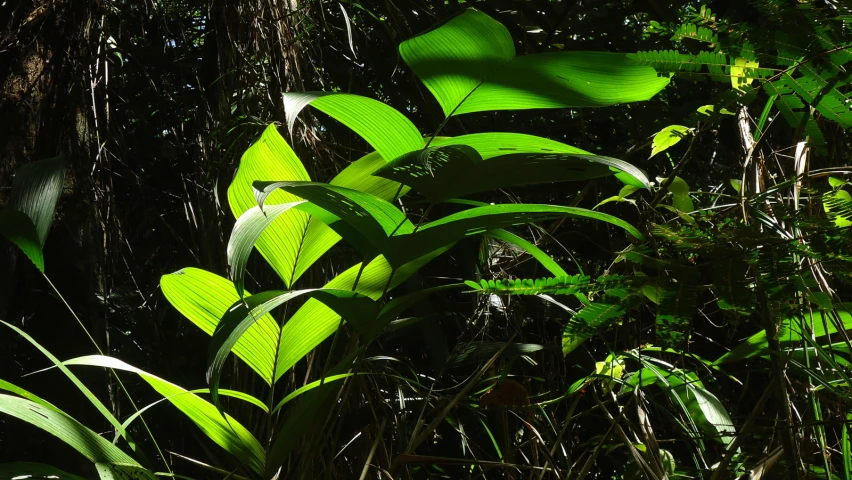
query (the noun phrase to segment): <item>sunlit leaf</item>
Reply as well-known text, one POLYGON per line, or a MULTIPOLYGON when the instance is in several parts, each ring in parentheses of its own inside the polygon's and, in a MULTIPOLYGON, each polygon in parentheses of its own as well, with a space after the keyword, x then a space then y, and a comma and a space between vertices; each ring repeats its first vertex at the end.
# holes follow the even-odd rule
POLYGON ((573 51, 553 52, 516 57, 514 43, 508 31, 503 25, 477 10, 469 9, 440 26, 400 44, 400 55, 433 94, 447 116, 480 111, 603 106, 649 99, 668 84, 669 78, 658 76, 653 68, 632 63, 624 54, 573 51))
POLYGON ((263 471, 265 460, 264 449, 253 435, 235 419, 229 415, 220 413, 214 405, 176 385, 112 357, 97 355, 91 355, 64 361, 64 365, 80 365, 104 367, 136 373, 160 394, 165 397, 191 420, 211 440, 244 462, 253 470, 259 473, 263 471))

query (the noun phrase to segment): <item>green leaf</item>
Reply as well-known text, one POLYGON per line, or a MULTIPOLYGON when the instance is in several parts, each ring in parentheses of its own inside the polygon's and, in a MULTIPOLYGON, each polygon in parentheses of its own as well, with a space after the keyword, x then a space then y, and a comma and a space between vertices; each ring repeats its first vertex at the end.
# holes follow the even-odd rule
MULTIPOLYGON (((160 284, 166 299, 181 313, 207 334, 212 336, 220 319, 240 298, 233 284, 228 280, 206 271, 193 268, 185 268, 177 272, 162 276, 160 284)), ((232 351, 260 376, 268 384, 273 376, 275 362, 276 340, 279 334, 279 325, 270 315, 264 315, 238 340, 232 351)), ((251 298, 246 291, 246 297, 251 298)))
POLYGON ((26 214, 15 210, 5 209, 0 212, 0 234, 2 234, 10 241, 19 247, 23 252, 41 272, 44 272, 44 262, 42 248, 36 229, 31 220, 26 214))
POLYGON ((745 58, 736 58, 734 63, 731 67, 731 81, 733 88, 740 90, 750 85, 756 77, 753 77, 754 73, 749 73, 753 70, 759 68, 759 62, 751 61, 745 58))
POLYGON ((562 350, 564 355, 568 354, 594 335, 603 327, 613 320, 620 317, 625 313, 624 309, 621 305, 600 303, 593 303, 582 309, 574 315, 567 325, 563 333, 562 342, 562 350))
POLYGON ((632 63, 624 54, 572 51, 545 53, 515 57, 515 46, 509 32, 503 25, 477 10, 469 9, 436 28, 403 42, 399 47, 400 55, 433 94, 447 116, 480 111, 603 106, 650 99, 669 83, 669 78, 658 76, 652 68, 632 63))
POLYGON ((212 403, 220 408, 218 390, 222 369, 229 354, 240 338, 261 318, 266 315, 273 309, 297 297, 308 296, 319 300, 336 313, 342 316, 357 328, 364 329, 375 319, 378 312, 378 305, 371 299, 349 290, 329 289, 307 289, 294 291, 266 291, 238 301, 228 309, 217 325, 208 348, 208 362, 207 379, 210 389, 212 403))
POLYGON ((650 158, 666 150, 680 142, 686 135, 690 133, 691 129, 687 127, 679 125, 671 125, 664 128, 654 136, 652 144, 652 152, 650 158))
MULTIPOLYGON (((289 210, 276 218, 259 237, 255 246, 283 281, 288 288, 297 280, 326 252, 340 240, 340 236, 322 222, 299 210, 289 210)), ((252 184, 255 180, 287 180, 306 181, 310 179, 302 164, 278 132, 274 125, 270 125, 259 140, 243 155, 238 172, 228 191, 229 202, 236 218, 258 205, 252 184)), ((375 151, 352 163, 333 179, 330 184, 370 193, 386 200, 392 199, 397 193, 404 194, 409 190, 397 183, 371 174, 386 163, 375 151)), ((283 204, 296 201, 297 197, 283 191, 272 194, 266 203, 283 204)), ((243 274, 242 269, 232 269, 232 274, 243 274)))
MULTIPOLYGON (((278 361, 275 372, 276 380, 319 344, 337 330, 341 317, 317 299, 310 299, 285 323, 281 330, 278 361)), ((430 253, 409 263, 394 271, 384 257, 380 256, 372 260, 362 269, 361 264, 354 265, 326 284, 323 288, 333 289, 352 290, 375 300, 379 299, 384 291, 389 290, 400 284, 431 260, 444 252, 446 248, 430 253), (353 288, 357 284, 357 288, 353 288)))
POLYGON ((187 391, 185 389, 112 357, 97 355, 91 355, 64 361, 64 365, 81 365, 103 367, 122 370, 137 374, 189 418, 209 438, 224 449, 238 458, 256 472, 262 472, 265 464, 265 453, 263 448, 254 436, 234 418, 226 414, 221 414, 214 405, 187 391))
MULTIPOLYGON (((781 346, 788 346, 800 343, 804 335, 810 337, 812 332, 814 338, 821 338, 838 332, 837 322, 831 312, 815 311, 811 318, 789 318, 782 321, 778 330, 778 341, 781 346)), ((733 349, 717 359, 714 364, 728 363, 757 356, 762 356, 770 353, 765 330, 761 330, 753 335, 733 349)), ((852 329, 852 314, 838 308, 837 312, 842 329, 847 330, 852 329)))
POLYGON ((303 202, 293 202, 291 203, 271 205, 264 210, 259 207, 253 207, 242 214, 235 223, 227 248, 227 255, 229 267, 236 291, 242 299, 244 292, 245 267, 256 242, 260 238, 264 231, 272 225, 278 217, 303 202))
POLYGON ((95 466, 98 472, 100 480, 138 480, 136 479, 155 480, 158 478, 155 474, 147 470, 140 466, 128 464, 116 463, 97 463, 95 466))
MULTIPOLYGON (((390 161, 404 154, 424 148, 424 141, 419 131, 402 113, 383 103, 373 99, 350 94, 323 92, 307 92, 303 93, 284 93, 285 112, 287 116, 289 130, 292 131, 296 117, 305 106, 310 105, 346 125, 371 145, 385 161, 390 161)), ((288 177, 278 177, 283 180, 288 177)))
POLYGON ((284 397, 273 409, 273 414, 279 410, 284 406, 299 396, 319 387, 323 385, 347 378, 353 375, 352 373, 346 373, 344 374, 332 375, 319 380, 314 381, 293 391, 284 397))
POLYGON ((127 439, 129 444, 135 448, 133 441, 116 417, 111 412, 79 379, 79 378, 63 365, 61 361, 29 335, 18 327, 4 321, 0 320, 0 323, 8 327, 17 333, 35 347, 51 361, 55 367, 59 368, 62 372, 80 391, 89 401, 120 434, 123 438, 127 439))
POLYGON ((522 249, 539 261, 539 263, 556 277, 567 277, 568 273, 546 253, 534 244, 514 234, 502 229, 489 230, 486 235, 508 243, 522 249))
POLYGON ((836 189, 844 186, 849 183, 845 180, 840 178, 834 177, 830 177, 829 176, 828 181, 831 187, 836 189))
POLYGON ((255 182, 258 204, 262 207, 267 198, 279 188, 310 201, 296 207, 309 213, 329 226, 369 259, 380 253, 388 253, 390 235, 402 235, 413 232, 414 226, 397 207, 386 201, 370 194, 327 184, 310 182, 255 182))
POLYGON ((28 163, 19 168, 14 179, 7 208, 24 213, 30 218, 37 232, 40 243, 44 245, 54 215, 56 204, 62 192, 64 181, 64 157, 60 156, 52 158, 28 163))
POLYGON ((84 478, 76 475, 70 474, 59 469, 45 464, 30 462, 13 462, 9 463, 0 464, 0 478, 17 479, 23 480, 44 478, 45 479, 68 480, 85 480, 84 478))
MULTIPOLYGON (((704 115, 710 115, 715 113, 716 106, 711 104, 712 105, 705 105, 697 109, 697 113, 698 112, 704 115)), ((726 115, 735 115, 735 112, 732 112, 724 108, 720 108, 719 114, 726 115)))
POLYGON ((54 215, 56 204, 62 192, 64 181, 64 158, 60 156, 53 158, 28 163, 19 168, 14 178, 8 205, 0 214, 0 232, 21 249, 40 271, 44 273, 44 266, 42 250, 54 215))
POLYGON ((611 175, 613 171, 627 173, 646 188, 650 188, 648 180, 642 171, 626 162, 605 156, 580 154, 546 153, 510 153, 484 160, 475 149, 465 145, 442 145, 415 152, 399 157, 378 171, 377 175, 405 184, 422 194, 431 202, 435 203, 476 193, 513 186, 570 181, 578 181, 611 175))
POLYGON ((642 362, 642 369, 631 377, 628 381, 629 387, 643 386, 656 384, 664 390, 675 404, 680 405, 690 422, 695 424, 710 435, 716 440, 726 445, 731 443, 736 432, 732 421, 727 411, 718 398, 706 389, 695 373, 681 370, 665 371, 647 362, 642 362))
POLYGON ((603 205, 615 201, 620 202, 625 201, 636 204, 635 201, 627 199, 627 197, 638 190, 640 188, 632 185, 626 185, 620 189, 619 194, 615 196, 609 197, 598 203, 593 209, 594 210, 603 205))
MULTIPOLYGON (((305 168, 287 143, 280 135, 275 126, 271 124, 265 130, 259 140, 243 154, 238 171, 228 190, 228 201, 235 217, 239 217, 245 212, 256 206, 256 201, 251 183, 258 181, 282 179, 304 181, 310 180, 305 168)), ((308 265, 304 266, 300 255, 305 232, 308 228, 309 215, 299 210, 291 209, 280 215, 261 235, 256 243, 257 249, 282 280, 287 288, 298 278, 297 272, 304 272, 308 265)), ((280 190, 269 197, 267 204, 286 204, 298 201, 296 196, 280 190)))
POLYGON ((117 447, 73 418, 61 411, 30 400, 0 393, 0 412, 4 413, 39 428, 56 437, 76 450, 92 462, 117 463, 124 463, 138 466, 137 462, 117 447))
POLYGON ((742 181, 739 179, 730 179, 729 181, 732 187, 738 194, 741 193, 741 187, 742 181))

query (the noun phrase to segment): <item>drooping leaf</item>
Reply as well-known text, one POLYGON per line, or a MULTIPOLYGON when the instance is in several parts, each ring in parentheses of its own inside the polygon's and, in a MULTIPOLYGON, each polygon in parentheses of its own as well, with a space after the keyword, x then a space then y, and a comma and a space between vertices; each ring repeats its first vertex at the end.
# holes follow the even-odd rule
POLYGON ((170 402, 189 418, 210 439, 224 449, 238 458, 256 472, 262 472, 265 464, 265 453, 263 448, 254 436, 235 419, 229 415, 220 413, 214 405, 176 385, 112 357, 97 355, 91 355, 65 361, 63 365, 82 365, 111 368, 136 373, 160 394, 168 398, 170 402))
POLYGON ((308 296, 318 300, 347 320, 357 328, 367 329, 369 324, 374 321, 378 313, 378 305, 371 299, 349 290, 329 289, 309 289, 292 291, 269 291, 260 293, 236 302, 222 317, 215 329, 208 350, 208 362, 207 379, 210 389, 212 403, 219 408, 218 390, 222 369, 229 354, 241 337, 261 318, 266 315, 273 309, 297 297, 308 296))
POLYGON ((284 406, 298 397, 321 386, 347 378, 353 375, 352 373, 343 373, 345 374, 332 375, 319 380, 314 381, 293 391, 284 397, 273 409, 273 413, 278 411, 284 406))
POLYGON ((253 250, 255 244, 265 230, 271 226, 280 215, 284 214, 301 202, 271 205, 262 211, 259 207, 253 207, 239 216, 232 231, 227 248, 227 254, 231 277, 238 294, 241 298, 244 293, 244 287, 245 267, 250 254, 253 250))
POLYGON ((651 157, 652 157, 666 150, 680 142, 691 130, 690 128, 679 125, 671 125, 664 128, 654 136, 652 144, 652 150, 651 157))
POLYGON ((730 444, 733 440, 736 430, 728 412, 716 396, 706 389, 696 374, 692 372, 677 369, 669 371, 657 367, 647 362, 642 362, 642 369, 631 376, 627 383, 628 392, 637 386, 657 385, 665 391, 676 405, 680 405, 689 420, 715 440, 726 445, 730 444))
POLYGON ((27 256, 40 271, 44 273, 44 262, 42 248, 37 231, 30 218, 26 214, 9 208, 0 211, 0 234, 4 235, 7 239, 19 247, 23 253, 27 256))
POLYGON ((4 321, 0 320, 0 323, 13 330, 35 347, 57 367, 69 379, 112 426, 120 433, 123 438, 127 439, 130 445, 136 447, 131 438, 118 420, 106 406, 91 391, 77 376, 63 365, 61 361, 29 335, 18 327, 4 321))
POLYGON ((431 202, 435 203, 476 193, 514 186, 567 181, 578 181, 611 175, 615 172, 626 173, 648 189, 649 182, 642 171, 626 162, 609 157, 585 154, 549 153, 509 153, 485 160, 472 148, 465 145, 443 145, 403 155, 376 172, 380 176, 405 184, 422 194, 431 202))
MULTIPOLYGON (((160 284, 166 298, 177 310, 207 334, 212 336, 220 319, 232 305, 240 300, 234 285, 228 280, 206 271, 193 268, 185 268, 177 272, 162 276, 160 284)), ((279 334, 279 325, 270 315, 264 315, 255 322, 237 342, 231 350, 259 375, 265 382, 269 383, 274 371, 276 344, 279 334)))
POLYGON ((486 361, 503 349, 503 355, 508 358, 531 354, 543 350, 545 347, 539 344, 519 343, 493 342, 476 341, 458 345, 452 352, 447 361, 447 368, 454 368, 471 363, 486 361))
POLYGON ((480 111, 603 106, 649 99, 668 84, 669 79, 657 75, 652 68, 630 62, 626 55, 601 52, 565 51, 515 57, 515 47, 509 32, 503 25, 477 10, 469 9, 436 28, 403 42, 399 48, 401 56, 433 94, 447 116, 480 111))
POLYGON ((0 214, 0 232, 19 247, 40 271, 44 272, 44 267, 42 250, 55 212, 56 204, 62 192, 64 181, 64 158, 60 156, 53 158, 27 163, 18 169, 13 182, 8 205, 0 214))
POLYGON ((279 188, 310 201, 297 207, 322 221, 333 229, 369 259, 388 251, 390 235, 402 235, 413 232, 414 226, 397 207, 388 202, 370 194, 327 184, 308 182, 256 182, 255 186, 258 204, 262 207, 267 198, 279 188))
POLYGON ((297 115, 305 106, 310 105, 344 124, 368 142, 385 161, 390 161, 404 154, 421 149, 425 143, 418 130, 402 113, 383 103, 376 100, 351 94, 324 92, 306 92, 304 93, 284 93, 284 102, 289 128, 291 132, 297 115))
POLYGON ((7 414, 43 430, 58 438, 65 443, 76 450, 92 462, 138 464, 135 460, 122 451, 116 446, 62 411, 47 407, 39 403, 26 399, 0 393, 0 412, 7 414))
MULTIPOLYGON (((283 180, 310 181, 307 171, 285 140, 279 134, 273 123, 267 127, 258 141, 243 154, 237 174, 228 189, 228 201, 235 217, 239 217, 244 213, 257 205, 252 185, 254 181, 275 180, 283 180)), ((287 288, 299 277, 295 273, 300 270, 300 253, 305 232, 308 227, 309 215, 299 210, 290 209, 277 217, 260 236, 256 243, 257 249, 282 280, 287 288)), ((277 191, 267 199, 267 204, 287 204, 300 200, 293 195, 283 191, 277 191)))
MULTIPOLYGON (((834 317, 833 312, 814 311, 812 317, 800 318, 789 318, 782 321, 778 329, 778 344, 783 347, 798 344, 806 336, 818 339, 838 332, 838 322, 834 317)), ((765 330, 761 330, 750 337, 730 351, 718 358, 713 364, 728 363, 757 356, 762 356, 770 353, 765 330)), ((837 313, 841 327, 845 330, 852 330, 852 314, 838 308, 837 313)))
POLYGON ((502 229, 489 230, 486 235, 503 241, 520 248, 528 253, 540 263, 545 268, 552 274, 557 277, 568 276, 567 272, 552 259, 550 255, 541 250, 538 246, 512 233, 502 229))

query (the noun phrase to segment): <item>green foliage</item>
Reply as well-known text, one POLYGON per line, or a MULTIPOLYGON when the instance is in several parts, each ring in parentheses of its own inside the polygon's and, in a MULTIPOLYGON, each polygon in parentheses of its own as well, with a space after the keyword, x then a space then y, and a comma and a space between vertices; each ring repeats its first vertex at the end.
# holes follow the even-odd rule
POLYGON ((447 117, 471 112, 541 108, 596 107, 650 99, 667 85, 669 79, 657 76, 651 68, 631 64, 625 55, 600 52, 556 52, 516 57, 510 34, 503 25, 477 10, 469 9, 435 29, 405 41, 400 46, 400 55, 437 99, 447 117))

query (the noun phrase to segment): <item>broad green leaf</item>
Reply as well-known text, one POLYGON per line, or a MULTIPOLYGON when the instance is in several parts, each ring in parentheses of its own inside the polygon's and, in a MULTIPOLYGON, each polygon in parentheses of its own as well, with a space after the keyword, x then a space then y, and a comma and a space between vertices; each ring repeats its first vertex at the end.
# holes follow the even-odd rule
POLYGON ((658 76, 653 68, 632 63, 626 55, 601 52, 581 52, 573 51, 546 53, 516 57, 514 43, 508 31, 503 25, 477 10, 469 9, 436 28, 403 42, 399 48, 401 57, 433 94, 447 116, 480 111, 603 106, 650 99, 670 82, 668 78, 658 76))
POLYGON ((290 203, 271 205, 262 211, 259 207, 253 207, 239 216, 232 231, 227 248, 227 257, 232 279, 238 295, 242 297, 244 293, 244 286, 245 268, 250 254, 253 250, 255 244, 266 229, 270 227, 280 215, 285 214, 291 209, 302 202, 294 202, 290 203))
POLYGON ((124 463, 132 465, 139 465, 136 461, 114 445, 73 418, 61 411, 30 400, 0 393, 0 412, 4 413, 39 428, 56 437, 80 453, 92 462, 102 463, 124 463))
POLYGON ((834 177, 829 177, 828 180, 830 186, 835 189, 840 188, 844 186, 849 183, 845 180, 840 178, 834 177))
POLYGON ((128 442, 132 446, 136 447, 131 438, 118 420, 104 404, 81 382, 77 376, 64 366, 60 360, 25 332, 16 326, 1 320, 0 323, 8 327, 17 333, 35 347, 51 361, 55 367, 59 368, 62 372, 80 391, 104 417, 128 442))
POLYGON ((21 480, 36 479, 77 480, 86 480, 82 477, 71 474, 57 468, 45 464, 29 462, 14 462, 8 463, 0 464, 0 478, 21 480))
POLYGON ((97 355, 91 355, 64 361, 64 365, 81 365, 103 367, 122 370, 137 374, 189 418, 209 438, 224 449, 238 458, 256 472, 262 472, 265 464, 265 453, 263 448, 254 436, 235 419, 226 414, 221 414, 214 405, 187 391, 185 389, 112 357, 97 355))
POLYGON ((742 181, 739 179, 730 179, 729 181, 732 187, 738 194, 741 193, 742 181))
POLYGON ((475 149, 465 145, 443 145, 403 155, 375 173, 380 176, 405 184, 422 194, 431 202, 435 203, 476 193, 514 186, 567 181, 577 181, 611 175, 613 171, 626 172, 649 189, 649 182, 641 170, 621 160, 597 155, 553 153, 510 153, 484 160, 475 149))
POLYGON ((30 218, 26 214, 9 208, 0 211, 0 234, 4 235, 7 239, 19 247, 23 253, 27 256, 40 271, 44 273, 44 262, 42 248, 37 232, 30 218))
MULTIPOLYGON (((275 125, 271 124, 265 130, 259 140, 243 154, 237 174, 228 189, 228 201, 235 217, 239 217, 245 212, 257 205, 252 185, 254 181, 275 180, 286 180, 309 181, 310 179, 303 165, 287 143, 279 134, 275 125)), ((299 270, 300 252, 305 232, 308 227, 309 215, 299 210, 291 209, 277 217, 275 221, 265 230, 256 243, 257 249, 282 280, 287 288, 299 277, 294 274, 299 270)), ((267 204, 285 204, 294 202, 299 199, 283 190, 270 195, 267 204)))
POLYGON ((28 163, 19 168, 14 178, 8 205, 0 214, 0 232, 21 249, 40 271, 44 273, 44 264, 42 251, 54 215, 56 204, 62 192, 64 181, 64 160, 62 156, 28 163))
POLYGON ((731 443, 736 432, 734 425, 727 411, 718 398, 706 389, 698 377, 692 372, 680 370, 667 371, 656 367, 646 362, 642 362, 643 366, 641 370, 632 376, 628 381, 628 388, 656 384, 666 392, 675 404, 680 405, 689 420, 710 435, 716 440, 726 445, 731 443))
MULTIPOLYGON (((782 321, 778 331, 778 341, 781 346, 788 346, 800 343, 804 335, 810 336, 811 332, 816 339, 838 332, 837 323, 831 312, 815 311, 812 317, 803 319, 797 318, 789 318, 782 321)), ((718 365, 753 357, 766 355, 770 353, 765 330, 761 330, 730 351, 718 358, 714 363, 718 365)), ((852 330, 852 315, 846 311, 838 309, 837 313, 844 330, 852 330)))
POLYGON ((650 158, 664 151, 680 142, 680 140, 690 133, 691 129, 687 127, 679 125, 671 125, 664 128, 654 136, 652 144, 652 152, 650 158))
POLYGON ((741 90, 750 85, 756 77, 747 76, 749 69, 755 69, 759 68, 759 62, 750 61, 744 58, 736 58, 734 65, 731 65, 731 82, 734 89, 741 90))
POLYGON ((567 277, 568 273, 560 266, 546 253, 534 244, 514 234, 502 229, 489 230, 486 235, 503 241, 516 246, 522 249, 531 255, 545 268, 556 277, 567 277))
POLYGON ((267 197, 278 189, 282 189, 309 201, 296 207, 309 213, 329 226, 369 259, 380 253, 387 253, 390 247, 389 240, 392 235, 401 235, 413 232, 414 226, 396 206, 370 194, 328 184, 308 182, 257 182, 255 186, 258 203, 262 207, 267 197))
POLYGON ((571 154, 584 154, 591 155, 591 153, 575 147, 556 141, 542 137, 524 134, 507 132, 491 132, 470 134, 453 137, 437 137, 430 143, 430 147, 453 145, 463 145, 475 149, 484 160, 504 155, 517 153, 540 154, 552 154, 556 153, 571 154))
MULTIPOLYGON (((409 152, 421 149, 424 145, 424 141, 418 130, 402 113, 383 103, 376 100, 351 94, 324 92, 306 92, 302 93, 284 93, 284 102, 288 125, 291 132, 297 116, 305 106, 310 105, 346 125, 371 145, 382 158, 389 161, 409 152)), ((278 177, 279 181, 288 177, 278 177)))
POLYGON ((462 239, 467 236, 479 234, 487 231, 510 226, 566 217, 583 218, 605 222, 618 227, 638 239, 645 238, 638 230, 627 222, 610 215, 581 208, 531 204, 503 204, 471 208, 423 225, 419 230, 411 235, 416 241, 409 241, 403 236, 390 238, 401 248, 407 248, 403 255, 418 255, 430 250, 462 239))
MULTIPOLYGON (((162 276, 160 283, 165 297, 175 308, 208 335, 212 335, 220 319, 232 305, 241 299, 233 284, 228 280, 206 271, 193 268, 185 268, 177 272, 162 276)), ((234 346, 233 352, 260 376, 265 382, 270 383, 274 369, 276 345, 279 334, 279 325, 270 315, 264 315, 253 324, 234 346)))
POLYGON ((374 321, 378 312, 378 305, 371 299, 349 290, 329 289, 308 289, 293 291, 269 291, 260 293, 237 302, 229 308, 217 325, 209 345, 207 379, 210 389, 212 403, 219 408, 218 390, 222 369, 229 354, 242 335, 261 318, 277 307, 297 297, 306 296, 319 300, 336 313, 346 319, 357 328, 366 329, 370 322, 374 321))
POLYGON ((62 192, 64 181, 64 157, 57 157, 28 163, 19 168, 15 175, 7 208, 24 213, 30 218, 38 234, 39 240, 43 247, 54 215, 56 204, 62 192))
MULTIPOLYGON (((341 317, 317 299, 310 299, 282 326, 278 360, 275 376, 276 380, 312 350, 337 330, 341 317)), ((381 256, 374 259, 361 271, 361 264, 356 265, 341 273, 322 288, 352 290, 375 300, 379 299, 384 291, 388 291, 403 282, 424 265, 445 251, 448 247, 431 252, 393 271, 387 260, 381 256)))

